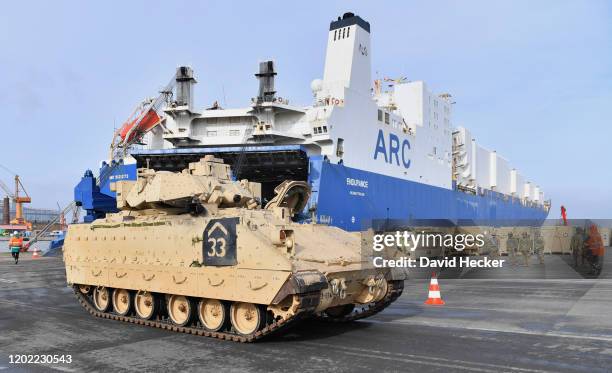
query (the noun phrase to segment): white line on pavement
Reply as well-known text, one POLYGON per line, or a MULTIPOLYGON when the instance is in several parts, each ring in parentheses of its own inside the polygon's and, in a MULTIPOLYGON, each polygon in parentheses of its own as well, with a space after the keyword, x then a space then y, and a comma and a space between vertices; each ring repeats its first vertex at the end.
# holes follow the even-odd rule
POLYGON ((319 347, 326 347, 350 355, 361 356, 365 356, 388 360, 402 361, 420 364, 451 368, 456 369, 462 369, 471 371, 488 372, 513 371, 518 372, 541 373, 549 371, 516 367, 512 367, 504 365, 475 362, 470 361, 429 356, 390 352, 363 348, 343 346, 314 342, 299 342, 302 344, 319 347))
POLYGON ((489 328, 472 326, 468 326, 456 324, 456 325, 443 324, 439 322, 415 321, 405 320, 405 319, 389 321, 369 319, 371 320, 363 320, 362 322, 397 324, 419 326, 423 326, 443 328, 450 328, 471 330, 491 332, 512 333, 516 334, 531 335, 550 337, 555 337, 577 339, 600 341, 612 342, 612 336, 586 335, 581 335, 553 332, 540 332, 524 330, 508 330, 493 328, 489 328))

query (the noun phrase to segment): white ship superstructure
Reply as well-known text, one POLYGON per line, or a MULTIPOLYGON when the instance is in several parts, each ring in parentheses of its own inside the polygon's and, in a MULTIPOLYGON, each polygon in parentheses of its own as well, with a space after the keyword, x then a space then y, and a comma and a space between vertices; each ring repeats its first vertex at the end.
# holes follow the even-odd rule
MULTIPOLYGON (((474 220, 540 218, 546 216, 548 209, 542 190, 510 165, 502 156, 479 145, 469 130, 463 127, 453 128, 453 98, 448 94, 433 94, 424 82, 401 79, 372 79, 370 24, 351 12, 330 23, 323 77, 312 81, 313 102, 307 106, 297 106, 277 93, 274 84, 277 72, 273 61, 261 61, 256 77, 259 81, 259 92, 249 105, 241 108, 221 108, 217 103, 206 109, 195 108, 193 102, 193 86, 196 82, 191 69, 181 70, 181 82, 177 81, 177 99, 166 107, 164 122, 145 136, 146 149, 135 152, 140 162, 164 154, 183 154, 209 152, 232 154, 236 163, 238 154, 258 150, 271 154, 285 146, 304 155, 274 169, 275 177, 296 177, 290 167, 308 169, 304 174, 315 190, 315 208, 320 219, 354 230, 363 219, 382 218, 434 218, 474 220), (339 217, 332 207, 323 206, 327 197, 360 207, 346 207, 339 217), (393 199, 383 195, 393 193, 393 199)), ((266 183, 266 172, 260 168, 247 170, 238 177, 260 178, 259 182, 266 183)))

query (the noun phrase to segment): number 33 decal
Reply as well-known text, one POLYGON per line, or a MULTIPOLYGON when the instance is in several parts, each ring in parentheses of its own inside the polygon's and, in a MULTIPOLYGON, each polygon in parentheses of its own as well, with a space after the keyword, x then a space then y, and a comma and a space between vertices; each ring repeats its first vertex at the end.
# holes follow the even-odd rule
POLYGON ((205 266, 232 266, 237 264, 237 239, 236 230, 239 222, 239 218, 224 218, 220 219, 213 219, 209 221, 204 230, 203 235, 203 245, 202 250, 205 266))
POLYGON ((220 257, 225 257, 226 253, 226 242, 225 238, 221 237, 222 238, 216 238, 212 237, 207 240, 211 244, 208 252, 208 256, 213 257, 215 256, 220 257))

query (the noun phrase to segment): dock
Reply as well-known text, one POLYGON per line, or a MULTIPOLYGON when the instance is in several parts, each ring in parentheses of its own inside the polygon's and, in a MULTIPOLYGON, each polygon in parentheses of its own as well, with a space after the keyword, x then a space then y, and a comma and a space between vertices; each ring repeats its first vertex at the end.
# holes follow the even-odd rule
MULTIPOLYGON (((78 303, 71 289, 66 286, 62 257, 32 259, 29 253, 23 254, 19 264, 15 266, 8 253, 1 253, 0 261, 0 370, 29 372, 132 371, 216 371, 273 372, 290 370, 306 372, 403 371, 437 372, 460 371, 491 372, 607 372, 612 364, 612 279, 594 279, 488 278, 468 277, 461 279, 440 279, 441 294, 447 305, 439 307, 424 306, 429 281, 422 279, 408 280, 402 297, 389 308, 373 318, 346 324, 330 324, 312 320, 306 320, 285 334, 253 344, 239 344, 91 317, 78 303), (16 365, 9 362, 10 354, 48 354, 71 355, 72 363, 45 365, 36 364, 16 365)), ((559 266, 557 256, 546 256, 545 266, 533 264, 532 271, 559 266)))

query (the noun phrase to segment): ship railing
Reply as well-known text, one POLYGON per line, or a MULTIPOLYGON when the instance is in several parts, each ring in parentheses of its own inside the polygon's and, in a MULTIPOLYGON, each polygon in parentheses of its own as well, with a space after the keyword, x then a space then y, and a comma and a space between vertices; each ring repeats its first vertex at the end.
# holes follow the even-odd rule
POLYGON ((72 210, 78 208, 77 204, 73 201, 68 205, 58 214, 45 225, 41 230, 37 231, 36 235, 29 241, 29 248, 35 243, 50 230, 52 226, 60 220, 61 216, 63 216, 72 210))
POLYGON ((249 146, 248 141, 254 131, 255 124, 246 129, 242 141, 242 146, 234 163, 233 168, 235 178, 239 179, 241 170, 245 161, 246 155, 246 148, 249 146))

